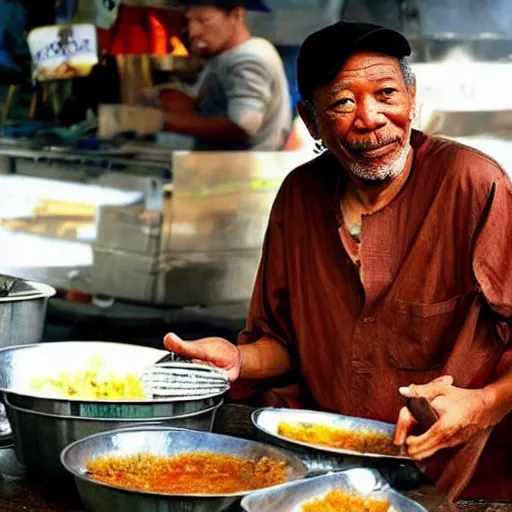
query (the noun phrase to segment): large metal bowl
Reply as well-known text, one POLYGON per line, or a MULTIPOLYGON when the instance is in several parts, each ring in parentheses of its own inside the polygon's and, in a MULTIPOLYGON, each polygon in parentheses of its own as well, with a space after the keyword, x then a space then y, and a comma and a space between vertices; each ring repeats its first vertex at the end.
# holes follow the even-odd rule
POLYGON ((10 404, 25 409, 48 414, 87 418, 147 419, 180 416, 212 408, 220 403, 225 393, 219 393, 195 397, 177 397, 161 399, 127 400, 85 400, 78 398, 58 398, 41 394, 31 388, 30 383, 36 377, 56 376, 60 374, 86 369, 91 357, 99 357, 115 373, 137 372, 146 367, 150 366, 168 352, 147 347, 108 342, 77 341, 75 342, 60 342, 37 344, 0 350, 0 389, 9 400, 10 404))
POLYGON ((252 458, 268 457, 286 462, 289 467, 287 480, 291 481, 303 478, 307 472, 304 464, 295 456, 285 451, 260 443, 223 435, 155 427, 147 428, 140 427, 95 435, 74 443, 63 450, 61 457, 62 464, 74 477, 81 498, 89 512, 109 512, 113 510, 127 512, 218 512, 227 510, 236 505, 247 492, 211 495, 189 495, 163 494, 129 490, 95 481, 86 474, 86 462, 102 456, 121 456, 148 453, 161 456, 170 456, 186 452, 205 451, 252 458))
POLYGON ((357 468, 296 482, 292 482, 276 488, 262 490, 244 497, 241 503, 244 512, 301 512, 305 504, 314 500, 324 498, 326 494, 335 489, 343 490, 364 496, 385 497, 396 512, 427 512, 423 506, 393 490, 377 471, 365 468, 357 468))
POLYGON ((58 398, 40 395, 30 387, 30 382, 36 377, 58 376, 61 372, 68 373, 79 370, 85 370, 91 357, 100 357, 110 371, 117 373, 136 372, 154 363, 168 352, 163 350, 117 343, 86 342, 60 342, 31 345, 0 350, 0 389, 12 429, 17 457, 29 470, 47 478, 59 478, 66 474, 59 461, 60 451, 68 444, 95 433, 138 424, 161 423, 178 427, 208 431, 212 429, 216 411, 223 402, 224 393, 194 397, 135 400, 87 400, 72 398, 58 398))
POLYGON ((211 408, 182 415, 163 418, 136 419, 90 418, 54 415, 35 411, 26 410, 10 404, 8 397, 4 397, 7 415, 13 431, 15 453, 20 463, 26 467, 31 473, 48 480, 56 480, 68 475, 60 463, 60 454, 63 449, 70 444, 93 434, 116 429, 139 425, 162 425, 208 432, 212 430, 217 409, 222 405, 222 401, 211 408))

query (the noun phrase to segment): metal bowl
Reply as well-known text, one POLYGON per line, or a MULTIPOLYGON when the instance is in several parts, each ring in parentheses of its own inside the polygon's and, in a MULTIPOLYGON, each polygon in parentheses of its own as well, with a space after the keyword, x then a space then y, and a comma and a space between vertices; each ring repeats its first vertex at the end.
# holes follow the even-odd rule
POLYGON ((423 506, 393 490, 377 471, 365 468, 357 468, 290 483, 281 486, 277 488, 267 489, 253 493, 243 498, 241 502, 242 507, 245 512, 301 512, 304 505, 312 500, 321 499, 332 490, 337 489, 353 492, 364 496, 385 497, 396 512, 428 512, 423 506))
POLYGON ((39 394, 31 388, 30 383, 35 377, 44 377, 86 369, 90 357, 99 357, 115 373, 137 372, 146 367, 150 366, 168 352, 141 346, 107 342, 77 341, 79 342, 59 342, 29 345, 0 350, 0 388, 13 406, 48 414, 88 418, 142 419, 175 417, 206 410, 219 404, 223 400, 224 392, 196 397, 177 397, 161 399, 126 400, 85 400, 78 398, 60 398, 39 394))
POLYGON ((264 444, 228 436, 158 427, 140 427, 98 434, 74 443, 63 450, 61 457, 62 464, 74 477, 81 498, 89 512, 109 512, 113 510, 121 510, 125 512, 214 512, 227 510, 239 503, 240 499, 249 493, 218 494, 214 495, 188 495, 166 494, 138 491, 132 491, 93 480, 86 473, 86 462, 102 456, 121 456, 148 453, 161 456, 170 456, 185 452, 205 451, 252 458, 269 457, 286 462, 289 467, 287 481, 297 480, 305 476, 306 468, 298 458, 287 452, 264 444))
POLYGON ((172 427, 192 429, 200 431, 212 431, 216 413, 223 401, 210 408, 183 415, 154 419, 156 418, 142 419, 90 418, 67 416, 61 416, 22 409, 10 403, 8 397, 4 396, 7 414, 13 432, 15 453, 20 463, 33 473, 50 480, 58 479, 68 475, 60 463, 60 454, 63 449, 70 444, 93 434, 136 425, 166 425, 172 427))
POLYGON ((279 422, 319 424, 357 431, 370 430, 393 435, 394 425, 378 421, 341 415, 327 412, 279 408, 261 408, 253 412, 251 416, 252 422, 257 431, 257 438, 261 441, 283 448, 294 453, 301 458, 307 467, 311 476, 333 471, 343 470, 357 466, 361 466, 378 469, 394 487, 401 489, 410 489, 415 487, 422 481, 423 476, 409 457, 372 454, 362 454, 357 452, 315 445, 290 439, 277 434, 279 422))
POLYGON ((145 367, 150 366, 168 352, 163 350, 117 343, 85 342, 60 342, 31 345, 0 350, 0 388, 12 429, 16 454, 20 462, 33 472, 50 479, 59 478, 67 474, 60 464, 59 457, 60 451, 69 444, 89 435, 117 428, 142 424, 164 424, 178 427, 210 431, 213 426, 216 411, 223 402, 224 393, 194 397, 134 400, 86 400, 74 398, 58 398, 37 394, 30 386, 31 380, 37 377, 57 376, 61 373, 67 373, 86 369, 91 357, 99 357, 113 373, 136 373, 145 367))

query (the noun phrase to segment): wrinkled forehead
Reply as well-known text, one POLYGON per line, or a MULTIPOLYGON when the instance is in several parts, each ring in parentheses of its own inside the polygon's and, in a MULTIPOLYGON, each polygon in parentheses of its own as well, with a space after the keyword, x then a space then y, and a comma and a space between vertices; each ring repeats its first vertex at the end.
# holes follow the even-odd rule
POLYGON ((356 79, 372 81, 373 82, 387 79, 402 80, 402 75, 399 60, 395 57, 375 52, 357 52, 350 56, 336 76, 333 82, 339 82, 345 80, 352 80, 356 79))

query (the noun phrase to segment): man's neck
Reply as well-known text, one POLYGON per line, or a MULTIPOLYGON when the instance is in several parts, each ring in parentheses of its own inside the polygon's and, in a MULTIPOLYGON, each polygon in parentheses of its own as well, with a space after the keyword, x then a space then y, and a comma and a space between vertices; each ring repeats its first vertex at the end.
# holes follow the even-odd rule
POLYGON ((379 183, 373 183, 366 181, 360 179, 351 174, 344 193, 344 200, 352 206, 360 210, 360 213, 371 213, 379 210, 391 203, 401 190, 405 184, 409 176, 411 170, 413 157, 413 151, 410 151, 403 171, 397 176, 391 180, 379 183))
POLYGON ((247 27, 242 27, 234 33, 232 38, 224 51, 228 51, 244 43, 252 37, 247 27))

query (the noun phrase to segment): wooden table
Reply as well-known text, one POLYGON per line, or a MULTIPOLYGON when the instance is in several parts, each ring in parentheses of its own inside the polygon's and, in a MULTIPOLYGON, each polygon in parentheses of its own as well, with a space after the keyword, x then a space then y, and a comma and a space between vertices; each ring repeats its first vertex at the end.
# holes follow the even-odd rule
MULTIPOLYGON (((12 448, 0 449, 0 512, 83 512, 84 509, 72 485, 50 487, 29 477, 17 462, 12 448)), ((449 512, 453 511, 470 512, 512 512, 512 503, 472 502, 458 502, 455 506, 448 504, 447 500, 432 487, 423 487, 406 494, 424 505, 427 510, 435 512, 449 512)), ((219 433, 237 436, 255 440, 255 431, 250 420, 251 408, 237 405, 224 405, 219 411, 217 416, 214 430, 219 433)))

